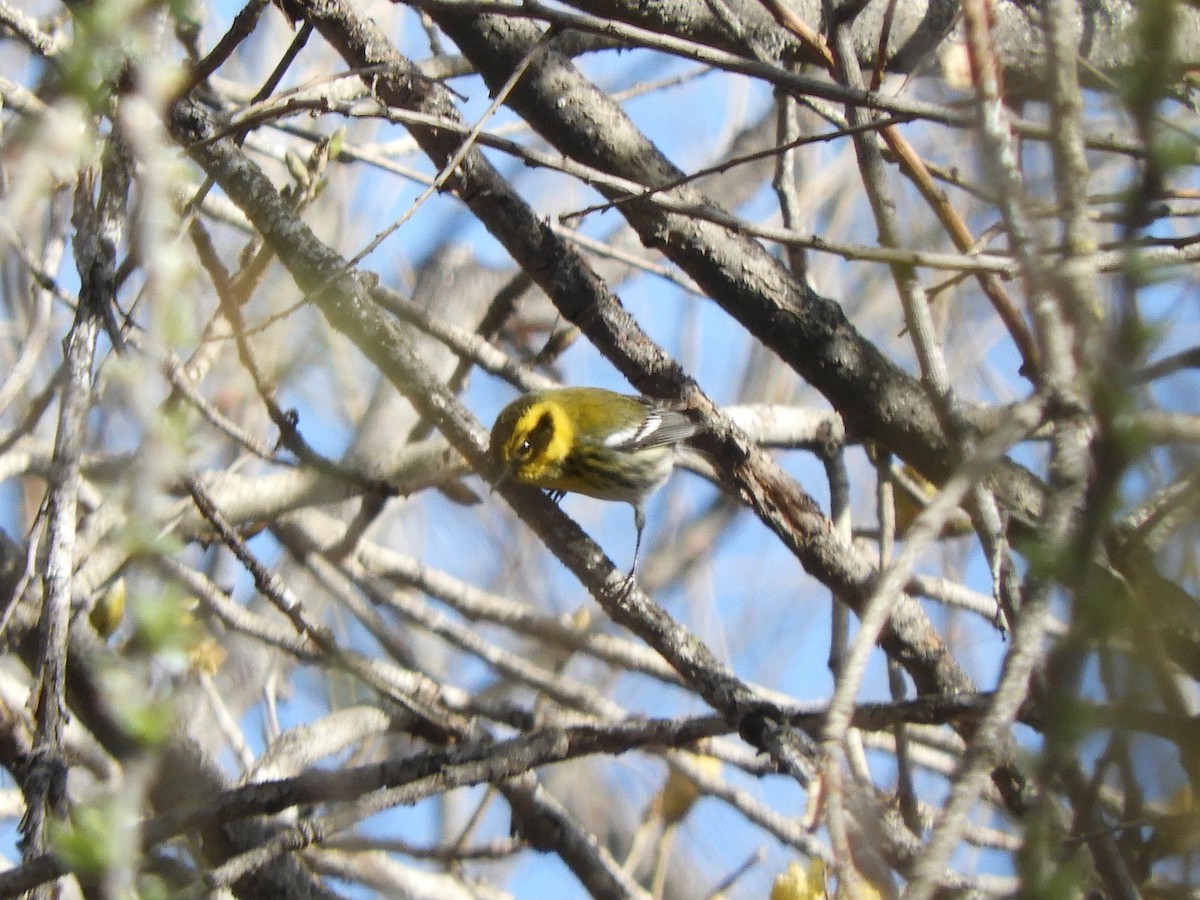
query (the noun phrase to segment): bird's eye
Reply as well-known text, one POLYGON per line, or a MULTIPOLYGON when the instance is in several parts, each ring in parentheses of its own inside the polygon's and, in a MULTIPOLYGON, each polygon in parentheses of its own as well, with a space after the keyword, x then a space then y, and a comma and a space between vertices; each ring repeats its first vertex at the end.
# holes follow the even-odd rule
POLYGON ((513 451, 513 456, 517 461, 526 462, 534 458, 545 449, 553 432, 554 424, 551 416, 547 413, 540 416, 532 427, 524 427, 517 429, 514 438, 519 435, 523 437, 513 451))

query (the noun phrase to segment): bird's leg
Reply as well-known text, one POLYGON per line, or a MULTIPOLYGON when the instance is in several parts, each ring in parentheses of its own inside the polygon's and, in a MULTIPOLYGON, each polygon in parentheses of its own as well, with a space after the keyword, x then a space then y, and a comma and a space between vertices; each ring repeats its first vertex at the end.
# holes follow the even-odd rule
POLYGON ((636 570, 640 548, 640 544, 645 524, 645 515, 643 510, 639 507, 634 507, 634 513, 636 534, 635 541, 635 550, 631 567, 627 577, 631 580, 636 570))
POLYGON ((644 511, 640 507, 634 506, 634 513, 636 534, 633 560, 630 570, 626 575, 620 591, 621 598, 627 596, 632 589, 640 550, 640 545, 645 523, 644 511))

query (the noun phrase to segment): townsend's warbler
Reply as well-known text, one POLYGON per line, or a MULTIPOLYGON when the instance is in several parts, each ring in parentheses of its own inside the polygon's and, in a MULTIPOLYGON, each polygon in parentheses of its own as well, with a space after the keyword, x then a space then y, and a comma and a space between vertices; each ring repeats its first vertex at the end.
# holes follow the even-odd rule
POLYGON ((637 535, 630 577, 634 574, 645 519, 644 506, 649 495, 666 479, 674 463, 675 445, 697 432, 697 424, 688 414, 662 402, 596 388, 562 388, 529 392, 503 408, 491 430, 490 453, 504 479, 544 488, 557 500, 570 491, 601 499, 627 502, 633 507, 637 535))

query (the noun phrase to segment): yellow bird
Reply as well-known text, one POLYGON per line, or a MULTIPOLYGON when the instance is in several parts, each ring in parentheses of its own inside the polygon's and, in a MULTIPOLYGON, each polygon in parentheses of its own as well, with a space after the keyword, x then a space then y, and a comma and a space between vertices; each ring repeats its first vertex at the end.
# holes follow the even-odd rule
POLYGON ((644 507, 649 495, 665 481, 675 462, 675 446, 695 434, 699 426, 691 414, 669 403, 597 388, 560 388, 528 392, 503 408, 491 430, 490 453, 501 474, 500 478, 547 489, 556 500, 569 491, 601 499, 625 502, 632 506, 637 533, 631 579, 635 571, 645 519, 644 507))

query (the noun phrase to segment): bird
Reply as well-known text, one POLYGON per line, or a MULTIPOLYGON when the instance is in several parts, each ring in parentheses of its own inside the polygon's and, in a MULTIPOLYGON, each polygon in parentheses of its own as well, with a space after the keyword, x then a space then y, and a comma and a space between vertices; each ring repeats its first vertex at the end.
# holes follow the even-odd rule
POLYGON ((496 484, 509 480, 546 489, 557 503, 567 491, 601 499, 628 503, 633 509, 636 534, 633 562, 625 582, 631 584, 636 569, 645 522, 645 507, 648 497, 664 482, 674 466, 677 446, 700 430, 695 415, 677 404, 593 387, 568 387, 529 391, 508 404, 498 415, 490 432, 489 453, 500 474, 496 484))

